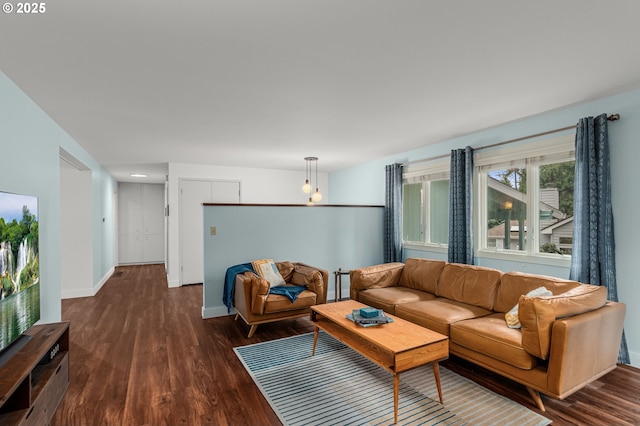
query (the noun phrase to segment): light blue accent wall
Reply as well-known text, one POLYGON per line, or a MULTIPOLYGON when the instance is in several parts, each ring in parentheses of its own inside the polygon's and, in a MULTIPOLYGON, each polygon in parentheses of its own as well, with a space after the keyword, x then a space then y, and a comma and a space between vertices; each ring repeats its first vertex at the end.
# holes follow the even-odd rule
MULTIPOLYGON (((379 207, 317 206, 224 206, 208 205, 204 207, 204 300, 203 313, 205 317, 227 315, 227 310, 222 301, 225 272, 228 267, 266 258, 282 261, 302 262, 327 270, 330 274, 328 294, 330 299, 334 297, 334 271, 340 268, 344 270, 381 263, 383 259, 382 236, 383 209, 379 207), (210 235, 211 226, 216 226, 216 235, 210 235)), ((343 277, 342 297, 348 297, 348 277, 343 277)))
POLYGON ((328 179, 331 193, 330 204, 353 204, 376 205, 384 205, 385 169, 385 165, 397 162, 402 162, 407 160, 399 161, 393 158, 385 158, 351 168, 337 171, 330 173, 328 179))
POLYGON ((38 196, 39 208, 41 296, 41 322, 58 322, 61 318, 60 223, 60 146, 66 150, 92 170, 92 212, 93 228, 94 286, 114 265, 114 225, 113 208, 106 205, 109 193, 115 186, 115 181, 104 169, 7 77, 0 71, 0 143, 3 161, 0 170, 0 190, 38 196), (105 230, 110 225, 112 230, 105 230))
POLYGON ((59 235, 59 201, 60 195, 59 180, 59 142, 67 136, 9 80, 0 73, 0 142, 3 161, 0 170, 0 190, 36 196, 38 197, 41 291, 41 321, 46 322, 59 321, 61 316, 60 295, 60 272, 58 248, 59 235))
MULTIPOLYGON (((613 212, 615 224, 616 256, 619 300, 627 304, 625 328, 632 364, 640 367, 640 286, 637 281, 640 276, 640 263, 638 259, 640 236, 638 217, 640 210, 640 199, 637 188, 640 181, 640 89, 552 111, 452 139, 411 151, 401 153, 355 167, 330 173, 331 203, 384 203, 384 165, 396 162, 406 162, 448 154, 450 150, 467 146, 479 147, 576 124, 581 117, 618 113, 622 116, 620 120, 609 124, 613 212)), ((568 268, 550 265, 526 263, 518 262, 478 257, 476 264, 492 267, 505 271, 518 270, 566 278, 569 274, 568 268)), ((404 256, 442 258, 442 253, 419 250, 406 250, 404 256)), ((518 142, 524 144, 532 140, 518 142)))

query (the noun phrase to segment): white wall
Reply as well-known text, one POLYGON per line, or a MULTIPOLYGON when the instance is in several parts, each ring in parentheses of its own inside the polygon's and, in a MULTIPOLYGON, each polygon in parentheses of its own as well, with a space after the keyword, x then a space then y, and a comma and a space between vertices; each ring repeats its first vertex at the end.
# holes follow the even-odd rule
MULTIPOLYGON (((308 196, 301 191, 305 178, 305 162, 301 159, 300 171, 229 167, 193 164, 169 163, 169 173, 168 177, 169 195, 168 246, 167 275, 170 288, 180 286, 179 261, 180 248, 179 243, 179 179, 199 179, 240 181, 240 203, 277 204, 304 204, 308 196)), ((318 172, 319 190, 323 195, 323 199, 320 204, 329 203, 328 178, 327 174, 318 172)))
MULTIPOLYGON (((619 121, 609 123, 613 212, 615 221, 616 263, 619 300, 627 304, 625 330, 632 364, 640 367, 640 287, 637 283, 640 272, 640 263, 637 258, 640 229, 637 213, 640 209, 640 199, 637 195, 637 187, 640 182, 640 168, 637 163, 640 156, 640 144, 637 139, 640 134, 640 89, 614 96, 553 111, 442 142, 434 145, 388 157, 352 168, 332 173, 329 177, 333 203, 343 203, 349 201, 353 203, 372 204, 384 203, 384 165, 396 162, 402 163, 451 153, 450 150, 467 146, 478 147, 572 125, 582 117, 618 113, 622 116, 619 121), (354 186, 360 188, 356 192, 349 190, 354 186)), ((568 267, 508 261, 477 257, 477 264, 496 268, 504 271, 519 270, 567 278, 569 274, 568 267)), ((408 250, 405 256, 443 258, 443 252, 408 250)))
POLYGON ((60 232, 61 298, 85 297, 94 295, 93 278, 92 218, 91 189, 91 171, 79 171, 61 160, 60 178, 61 182, 60 203, 61 214, 60 232))

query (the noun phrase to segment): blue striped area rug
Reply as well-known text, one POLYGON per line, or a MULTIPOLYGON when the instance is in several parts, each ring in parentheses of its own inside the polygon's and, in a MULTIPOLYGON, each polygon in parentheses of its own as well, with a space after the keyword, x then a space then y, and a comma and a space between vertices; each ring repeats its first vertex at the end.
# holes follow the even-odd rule
MULTIPOLYGON (((321 331, 315 356, 311 356, 313 333, 306 334, 235 348, 235 352, 281 421, 285 425, 393 425, 393 379, 390 373, 321 331)), ((442 367, 440 371, 444 405, 439 403, 431 364, 400 374, 400 380, 398 424, 407 425, 488 425, 541 426, 551 424, 550 420, 524 407, 442 367)))

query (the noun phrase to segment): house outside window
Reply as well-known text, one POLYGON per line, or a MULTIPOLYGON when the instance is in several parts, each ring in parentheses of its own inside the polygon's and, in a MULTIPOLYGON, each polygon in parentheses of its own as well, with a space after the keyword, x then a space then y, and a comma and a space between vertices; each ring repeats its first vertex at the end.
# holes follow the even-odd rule
POLYGON ((403 189, 403 243, 407 245, 439 247, 446 247, 448 243, 449 189, 449 165, 448 160, 420 166, 411 166, 405 167, 403 189))
POLYGON ((487 191, 487 248, 491 248, 524 251, 526 244, 527 189, 526 180, 526 167, 511 167, 509 168, 500 168, 488 171, 486 193, 487 191))
POLYGON ((561 258, 566 262, 572 250, 573 226, 574 138, 573 134, 495 150, 478 152, 474 160, 476 167, 477 216, 476 247, 480 255, 501 258, 517 256, 540 256, 561 258))

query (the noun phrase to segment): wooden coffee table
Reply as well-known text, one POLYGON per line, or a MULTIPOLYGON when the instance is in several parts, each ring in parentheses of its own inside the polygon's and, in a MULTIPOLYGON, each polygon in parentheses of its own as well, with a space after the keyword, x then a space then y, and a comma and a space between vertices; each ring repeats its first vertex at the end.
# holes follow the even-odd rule
POLYGON ((357 325, 345 317, 353 311, 367 305, 351 300, 328 304, 317 305, 311 306, 311 318, 315 326, 314 342, 312 352, 314 356, 319 330, 321 329, 393 374, 394 386, 394 422, 397 422, 400 373, 424 365, 431 363, 441 404, 443 403, 438 362, 448 358, 449 350, 449 337, 389 314, 384 313, 394 319, 392 323, 370 327, 364 327, 357 325))

